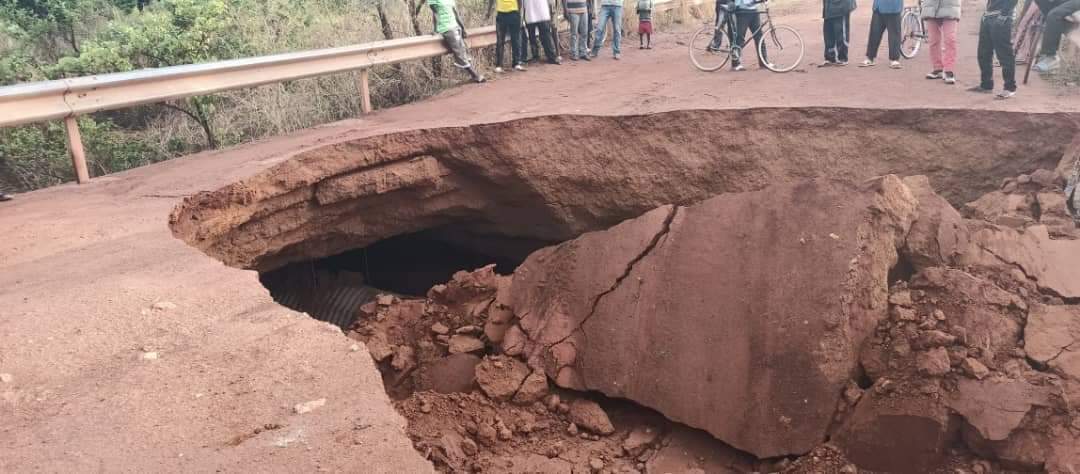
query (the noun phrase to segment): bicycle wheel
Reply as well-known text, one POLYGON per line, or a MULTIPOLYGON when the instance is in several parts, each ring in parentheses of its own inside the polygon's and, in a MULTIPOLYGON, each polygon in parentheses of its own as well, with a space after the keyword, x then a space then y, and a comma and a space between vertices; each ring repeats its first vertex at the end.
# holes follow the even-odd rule
POLYGON ((710 24, 703 27, 694 34, 689 44, 689 52, 691 61, 695 67, 702 71, 710 72, 721 69, 729 62, 731 53, 730 42, 730 36, 727 32, 726 24, 721 24, 719 28, 710 24))
POLYGON ((783 25, 778 25, 763 34, 763 38, 758 47, 758 56, 764 66, 769 70, 780 73, 791 71, 799 65, 804 55, 804 45, 802 37, 794 28, 783 25))
POLYGON ((918 14, 913 10, 909 10, 902 16, 901 39, 901 53, 905 59, 912 59, 918 54, 922 43, 926 37, 922 21, 918 14))

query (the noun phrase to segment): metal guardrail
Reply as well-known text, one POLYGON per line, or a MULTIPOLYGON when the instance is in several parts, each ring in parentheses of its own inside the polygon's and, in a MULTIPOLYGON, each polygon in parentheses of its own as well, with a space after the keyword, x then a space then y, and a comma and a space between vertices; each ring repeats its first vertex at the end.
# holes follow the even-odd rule
MULTIPOLYGON (((359 45, 215 62, 150 69, 24 84, 0 88, 0 126, 11 126, 169 100, 316 76, 369 68, 375 66, 448 54, 440 36, 429 35, 373 42, 359 45)), ((496 40, 495 27, 484 27, 469 31, 470 47, 492 46, 496 40)))
MULTIPOLYGON (((367 43, 359 45, 272 55, 258 57, 81 77, 0 87, 0 128, 48 120, 64 119, 69 147, 79 184, 90 180, 76 117, 90 113, 256 86, 323 75, 360 70, 359 84, 362 113, 372 112, 367 71, 371 67, 450 54, 439 35, 428 35, 367 43)), ((468 43, 472 49, 496 44, 496 31, 494 25, 469 30, 468 43)), ((654 7, 655 12, 683 9, 707 0, 657 0, 654 7)))

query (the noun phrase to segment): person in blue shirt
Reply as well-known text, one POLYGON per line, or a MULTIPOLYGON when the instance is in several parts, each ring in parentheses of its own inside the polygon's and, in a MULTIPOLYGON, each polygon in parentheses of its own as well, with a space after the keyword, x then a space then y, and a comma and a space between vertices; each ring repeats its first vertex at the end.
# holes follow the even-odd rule
MULTIPOLYGON (((736 25, 735 44, 742 45, 748 28, 753 34, 755 49, 743 48, 740 54, 733 58, 733 70, 738 71, 746 70, 740 59, 749 55, 754 55, 763 39, 763 33, 761 29, 761 16, 757 5, 765 0, 734 0, 736 25)), ((767 62, 767 55, 764 46, 761 46, 762 54, 758 61, 763 68, 767 62)))
POLYGON ((901 28, 901 15, 903 8, 903 0, 874 0, 866 58, 860 66, 865 67, 874 66, 876 58, 884 31, 888 30, 888 43, 890 67, 894 69, 903 68, 900 62, 901 28))

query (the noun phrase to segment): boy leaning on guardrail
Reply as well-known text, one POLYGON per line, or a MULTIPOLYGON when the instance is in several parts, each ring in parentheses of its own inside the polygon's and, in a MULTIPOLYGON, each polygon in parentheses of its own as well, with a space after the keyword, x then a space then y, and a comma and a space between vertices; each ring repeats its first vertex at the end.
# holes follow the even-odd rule
POLYGON ((433 22, 436 32, 441 35, 446 45, 452 52, 454 59, 454 65, 467 71, 472 77, 474 81, 479 83, 486 82, 484 76, 478 73, 472 64, 465 41, 467 34, 456 8, 455 0, 426 0, 433 13, 433 22))

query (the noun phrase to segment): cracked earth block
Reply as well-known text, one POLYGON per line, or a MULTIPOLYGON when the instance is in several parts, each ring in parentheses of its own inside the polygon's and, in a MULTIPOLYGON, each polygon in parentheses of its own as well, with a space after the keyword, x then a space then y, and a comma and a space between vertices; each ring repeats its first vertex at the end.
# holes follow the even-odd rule
POLYGON ((860 187, 831 180, 812 180, 772 186, 761 191, 720 195, 689 207, 663 206, 601 232, 588 233, 572 241, 536 252, 515 272, 511 301, 527 343, 515 340, 515 348, 564 388, 598 391, 653 407, 672 419, 707 431, 729 444, 762 458, 807 452, 823 440, 843 389, 856 368, 858 347, 887 312, 887 273, 897 261, 897 248, 909 228, 917 202, 906 186, 892 175, 860 187))

